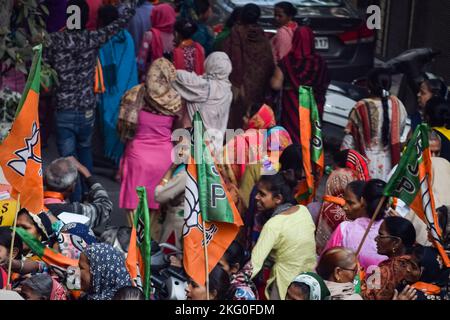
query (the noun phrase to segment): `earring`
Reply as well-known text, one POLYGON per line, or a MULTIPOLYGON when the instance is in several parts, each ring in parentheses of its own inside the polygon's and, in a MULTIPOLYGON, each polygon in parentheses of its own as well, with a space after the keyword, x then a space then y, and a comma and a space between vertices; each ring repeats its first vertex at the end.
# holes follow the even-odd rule
POLYGON ((395 249, 395 246, 392 250, 392 253, 395 254, 396 247, 395 249))

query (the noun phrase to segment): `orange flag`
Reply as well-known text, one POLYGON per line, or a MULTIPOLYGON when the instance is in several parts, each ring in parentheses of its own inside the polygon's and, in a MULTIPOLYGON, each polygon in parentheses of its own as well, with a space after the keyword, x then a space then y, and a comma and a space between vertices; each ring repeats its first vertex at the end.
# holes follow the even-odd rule
POLYGON ((214 268, 236 236, 243 223, 239 213, 214 162, 210 151, 203 140, 203 123, 198 112, 194 116, 194 142, 192 146, 192 153, 194 157, 187 166, 187 177, 185 193, 185 201, 183 233, 184 255, 183 261, 186 272, 195 282, 202 285, 206 284, 206 270, 205 247, 208 260, 208 274, 214 268), (206 242, 203 236, 206 232, 206 242))
POLYGON ((317 106, 314 97, 312 88, 305 86, 299 86, 299 105, 300 137, 302 148, 303 167, 306 180, 301 182, 295 196, 299 204, 307 205, 314 200, 315 194, 324 171, 324 154, 322 136, 321 123, 317 106))
POLYGON ((44 210, 43 201, 43 190, 42 167, 41 148, 38 109, 40 83, 42 44, 34 48, 35 54, 30 72, 25 89, 17 109, 15 119, 9 134, 0 145, 0 165, 3 171, 4 176, 12 188, 12 197, 16 199, 20 193, 20 203, 22 208, 26 208, 30 212, 36 214, 44 210))

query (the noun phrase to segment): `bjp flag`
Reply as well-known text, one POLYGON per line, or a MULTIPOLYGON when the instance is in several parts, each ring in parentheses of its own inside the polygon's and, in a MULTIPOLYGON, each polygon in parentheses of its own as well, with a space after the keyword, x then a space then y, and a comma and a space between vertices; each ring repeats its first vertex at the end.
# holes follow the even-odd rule
POLYGON ((317 106, 311 87, 301 86, 299 89, 299 105, 300 137, 302 149, 303 167, 305 173, 306 181, 302 181, 295 196, 298 202, 305 205, 313 201, 315 194, 324 171, 324 154, 322 136, 321 123, 317 106))
POLYGON ((435 203, 432 188, 432 166, 431 153, 429 147, 429 136, 430 128, 425 124, 421 124, 416 129, 404 153, 401 158, 397 168, 384 189, 384 195, 398 198, 403 201, 426 223, 434 245, 438 250, 446 266, 450 268, 450 260, 443 246, 443 232, 439 224, 438 216, 435 207, 435 203))
POLYGON ((38 105, 40 84, 42 45, 39 45, 34 48, 35 53, 32 64, 24 92, 18 106, 13 124, 9 134, 3 141, 0 146, 0 165, 5 178, 12 188, 11 196, 17 200, 20 193, 20 204, 22 208, 26 208, 29 212, 37 214, 43 210, 43 189, 42 166, 40 135, 38 112, 38 105))
POLYGON ((236 236, 243 223, 238 211, 232 199, 225 186, 208 147, 203 140, 204 134, 203 124, 200 114, 196 112, 193 119, 194 137, 191 152, 194 156, 187 166, 187 177, 185 193, 185 201, 183 234, 184 254, 183 263, 187 274, 197 283, 202 285, 206 284, 206 264, 209 272, 214 268, 236 236))

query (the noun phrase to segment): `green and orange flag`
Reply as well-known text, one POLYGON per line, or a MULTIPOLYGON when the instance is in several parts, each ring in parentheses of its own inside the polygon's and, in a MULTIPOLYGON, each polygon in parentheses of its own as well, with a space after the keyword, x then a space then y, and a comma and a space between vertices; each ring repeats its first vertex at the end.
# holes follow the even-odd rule
POLYGON ((56 271, 58 270, 62 271, 66 270, 70 266, 74 267, 78 266, 78 260, 67 257, 51 248, 44 245, 36 238, 21 227, 17 227, 16 232, 22 240, 30 249, 36 255, 51 268, 56 271))
POLYGON ((17 199, 20 193, 20 204, 22 208, 26 208, 30 212, 36 214, 42 212, 44 208, 43 201, 43 188, 42 169, 41 146, 38 110, 41 70, 41 66, 42 44, 34 48, 35 53, 25 89, 17 109, 14 121, 9 134, 3 141, 0 146, 0 165, 5 178, 12 188, 12 197, 17 199))
POLYGON ((233 201, 215 164, 209 148, 204 140, 204 127, 200 114, 196 112, 193 119, 193 136, 191 140, 191 158, 187 166, 187 178, 185 192, 185 203, 183 233, 184 256, 183 261, 186 273, 197 283, 202 285, 206 284, 206 268, 205 247, 208 264, 208 273, 214 268, 238 233, 239 229, 243 224, 241 217, 233 201), (206 235, 206 243, 204 237, 204 231, 206 235))
POLYGON ((429 136, 430 128, 425 124, 421 124, 416 128, 413 136, 409 143, 405 152, 402 156, 398 166, 393 175, 387 184, 384 190, 384 195, 398 198, 405 202, 427 225, 435 245, 442 257, 445 265, 450 268, 450 262, 443 246, 442 231, 439 224, 438 217, 435 208, 435 204, 432 189, 432 164, 431 155, 429 147, 429 136))
POLYGON ((318 108, 314 97, 312 88, 305 86, 299 86, 299 104, 300 138, 302 149, 303 167, 305 174, 306 180, 300 184, 298 191, 295 196, 298 202, 305 205, 311 202, 314 198, 316 190, 319 184, 320 179, 323 175, 324 169, 324 156, 322 134, 321 123, 318 108))
POLYGON ((139 187, 136 189, 139 199, 138 206, 134 218, 134 222, 131 234, 128 252, 126 260, 126 266, 134 285, 142 290, 147 300, 150 298, 151 288, 150 278, 151 248, 150 223, 150 216, 147 199, 147 195, 145 187, 139 187))

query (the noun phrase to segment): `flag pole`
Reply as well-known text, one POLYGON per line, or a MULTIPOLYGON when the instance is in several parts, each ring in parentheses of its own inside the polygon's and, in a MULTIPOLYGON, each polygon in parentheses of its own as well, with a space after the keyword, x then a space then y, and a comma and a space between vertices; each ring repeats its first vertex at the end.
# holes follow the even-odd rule
POLYGON ((8 265, 7 284, 8 286, 10 283, 11 277, 12 261, 13 259, 12 258, 14 246, 15 237, 16 233, 16 229, 17 217, 18 213, 20 210, 20 193, 19 193, 16 206, 16 210, 14 219, 12 237, 10 249, 9 260, 8 265))
POLYGON ((206 294, 207 300, 210 300, 209 289, 209 273, 208 266, 209 266, 207 250, 206 233, 206 227, 205 222, 202 218, 203 234, 204 247, 205 261, 205 271, 206 289, 206 294))
POLYGON ((371 227, 373 224, 380 211, 382 206, 384 203, 386 199, 386 196, 383 196, 380 200, 378 204, 374 214, 368 226, 360 243, 356 252, 356 256, 358 256, 366 239, 371 227))

